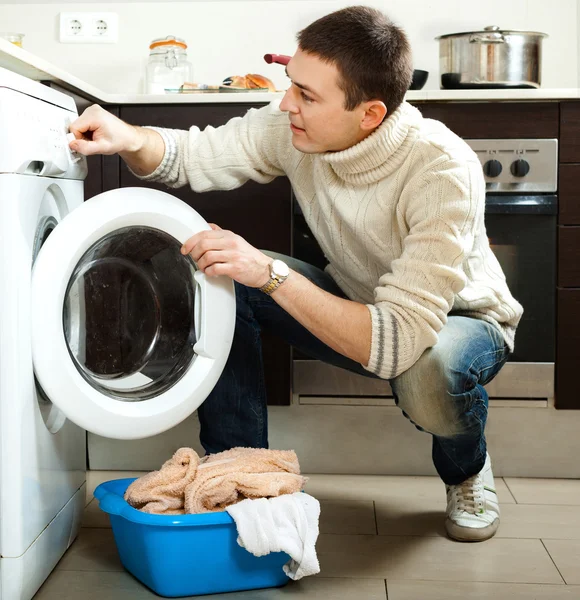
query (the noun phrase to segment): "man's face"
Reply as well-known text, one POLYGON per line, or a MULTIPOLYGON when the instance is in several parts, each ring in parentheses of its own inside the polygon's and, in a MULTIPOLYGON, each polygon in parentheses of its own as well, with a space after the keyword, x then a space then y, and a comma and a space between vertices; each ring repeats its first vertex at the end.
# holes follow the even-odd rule
POLYGON ((321 153, 329 151, 340 151, 355 145, 371 132, 361 126, 366 112, 365 102, 349 112, 345 108, 345 93, 338 87, 339 74, 335 65, 324 62, 316 56, 304 52, 299 49, 287 65, 287 73, 292 82, 280 105, 281 110, 288 112, 292 134, 292 144, 298 150, 305 153, 321 153))

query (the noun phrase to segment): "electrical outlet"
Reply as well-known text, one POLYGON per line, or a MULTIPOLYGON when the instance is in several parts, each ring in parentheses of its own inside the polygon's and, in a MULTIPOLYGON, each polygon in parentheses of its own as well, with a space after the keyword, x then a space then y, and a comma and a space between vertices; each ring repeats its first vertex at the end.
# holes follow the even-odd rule
POLYGON ((64 12, 60 14, 59 39, 61 43, 116 43, 118 40, 118 14, 110 12, 89 13, 91 12, 64 12))

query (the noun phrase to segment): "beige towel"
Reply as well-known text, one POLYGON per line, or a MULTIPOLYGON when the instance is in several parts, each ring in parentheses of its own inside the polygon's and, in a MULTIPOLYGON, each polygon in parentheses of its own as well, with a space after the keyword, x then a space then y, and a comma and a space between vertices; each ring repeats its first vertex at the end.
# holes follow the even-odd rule
POLYGON ((193 481, 200 461, 198 454, 190 448, 181 448, 175 452, 172 458, 165 462, 159 471, 154 471, 134 481, 127 489, 124 496, 125 500, 132 506, 146 513, 174 515, 184 514, 184 493, 187 485, 193 481))
POLYGON ((222 510, 247 498, 268 498, 301 491, 307 481, 300 473, 299 463, 295 452, 291 450, 273 450, 249 448, 236 448, 207 457, 200 465, 195 477, 185 490, 185 513, 202 513, 222 510))
POLYGON ((134 481, 125 492, 124 498, 131 506, 148 513, 173 515, 189 513, 202 513, 222 510, 247 498, 268 498, 301 491, 307 480, 300 475, 300 469, 296 453, 290 450, 272 450, 248 448, 236 448, 200 459, 196 452, 189 448, 181 448, 161 468, 134 481))

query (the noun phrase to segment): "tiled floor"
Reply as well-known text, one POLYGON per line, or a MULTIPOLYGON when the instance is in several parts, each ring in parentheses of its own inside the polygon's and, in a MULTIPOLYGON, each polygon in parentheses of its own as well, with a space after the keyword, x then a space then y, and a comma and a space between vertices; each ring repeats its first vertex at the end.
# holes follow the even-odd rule
MULTIPOLYGON (((306 490, 321 501, 322 508, 319 539, 317 549, 321 567, 321 575, 289 583, 285 588, 209 596, 213 600, 276 600, 284 598, 345 600, 563 600, 580 599, 580 480, 496 479, 502 505, 502 524, 496 538, 479 544, 462 544, 447 539, 444 534, 442 516, 445 504, 443 485, 437 478, 322 475, 313 475, 306 490)), ((122 569, 107 520, 92 498, 92 491, 101 481, 140 474, 93 471, 89 474, 87 508, 81 534, 36 596, 37 600, 144 600, 158 597, 122 569)))

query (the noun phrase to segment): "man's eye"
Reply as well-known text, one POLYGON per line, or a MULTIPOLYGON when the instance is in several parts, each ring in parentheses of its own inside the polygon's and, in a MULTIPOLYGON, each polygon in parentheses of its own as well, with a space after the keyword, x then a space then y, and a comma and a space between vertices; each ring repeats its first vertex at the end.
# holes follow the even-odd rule
POLYGON ((303 99, 307 102, 312 102, 313 100, 312 98, 308 96, 303 92, 301 92, 301 95, 303 99))

